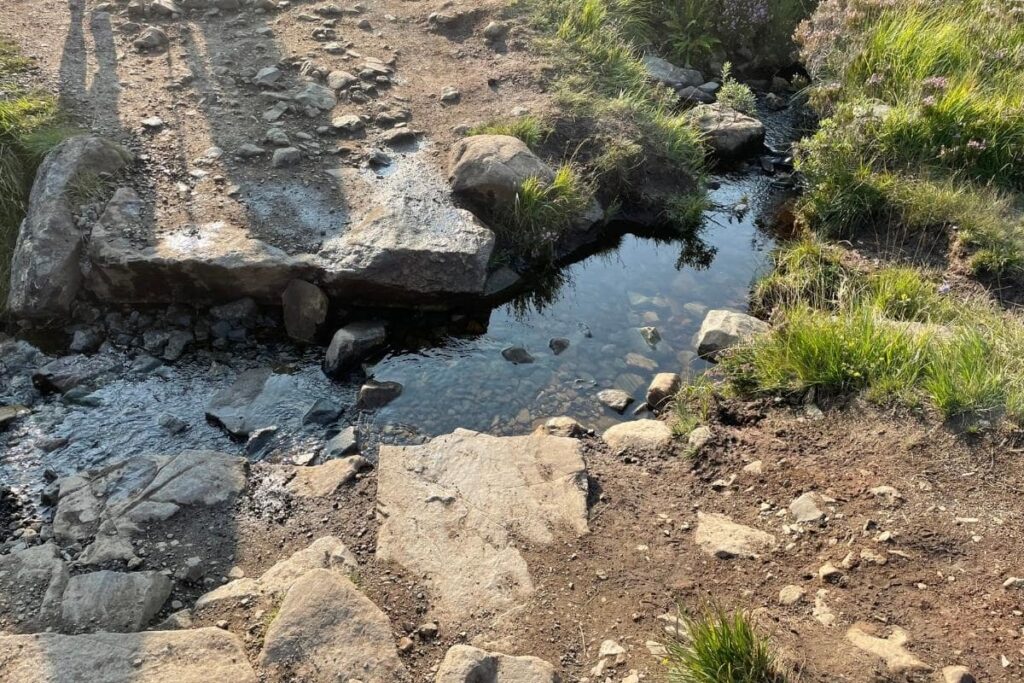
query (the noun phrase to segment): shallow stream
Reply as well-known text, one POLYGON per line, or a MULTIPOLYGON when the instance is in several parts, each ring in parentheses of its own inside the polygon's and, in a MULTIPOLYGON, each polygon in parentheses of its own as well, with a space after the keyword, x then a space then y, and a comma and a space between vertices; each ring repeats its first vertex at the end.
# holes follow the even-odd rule
MULTIPOLYGON (((302 416, 318 398, 348 407, 339 424, 357 423, 364 450, 372 457, 376 442, 413 442, 461 427, 501 434, 524 433, 551 415, 569 415, 598 430, 633 417, 632 408, 641 403, 648 383, 656 372, 698 373, 706 364, 695 355, 694 338, 707 309, 745 309, 751 283, 765 265, 774 240, 761 226, 773 213, 786 184, 761 170, 755 158, 745 170, 714 176, 710 210, 698 239, 670 240, 628 234, 560 272, 559 282, 454 326, 424 330, 413 327, 395 336, 394 345, 367 371, 375 380, 400 382, 404 388, 399 399, 374 412, 352 410, 359 383, 330 381, 320 370, 323 349, 304 350, 277 342, 217 362, 199 353, 153 371, 121 373, 79 403, 48 396, 2 434, 0 445, 0 482, 25 495, 39 488, 46 468, 60 475, 145 452, 173 452, 194 447, 244 453, 246 446, 206 420, 206 406, 214 394, 230 386, 244 369, 270 366, 283 375, 259 420, 278 429, 273 450, 275 458, 297 457, 319 449, 326 437, 323 425, 302 425, 302 416), (617 387, 630 393, 636 401, 622 416, 598 404, 597 391, 617 387), (533 363, 515 364, 502 357, 503 348, 522 345, 534 358, 533 363), (656 327, 661 340, 652 344, 638 331, 643 327, 656 327), (557 355, 548 346, 552 338, 568 339, 569 347, 557 355), (178 426, 168 429, 169 415, 178 426)), ((785 118, 770 127, 769 147, 781 145, 789 135, 785 118)))

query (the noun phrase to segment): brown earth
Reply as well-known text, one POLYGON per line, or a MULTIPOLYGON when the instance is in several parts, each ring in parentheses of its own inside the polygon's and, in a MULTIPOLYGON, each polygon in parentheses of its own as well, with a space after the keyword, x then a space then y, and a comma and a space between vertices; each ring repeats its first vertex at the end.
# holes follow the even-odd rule
MULTIPOLYGON (((414 634, 419 625, 434 618, 428 586, 420 577, 376 561, 376 477, 373 470, 331 498, 302 500, 276 496, 263 466, 254 466, 247 494, 233 513, 213 512, 181 519, 150 534, 149 544, 172 537, 182 542, 146 557, 147 568, 174 567, 195 553, 209 559, 213 577, 236 564, 252 577, 322 535, 337 535, 361 561, 356 583, 390 617, 396 640, 410 634, 416 645, 402 656, 416 681, 427 679, 450 645, 484 638, 508 652, 540 656, 559 667, 569 682, 588 677, 602 640, 613 639, 628 650, 620 664, 604 673, 617 683, 633 668, 647 680, 664 680, 665 668, 644 643, 669 640, 659 616, 698 608, 705 602, 753 612, 761 630, 773 640, 796 681, 939 681, 938 673, 891 674, 880 659, 856 649, 844 636, 858 622, 884 638, 897 626, 910 634, 908 650, 935 669, 963 663, 982 681, 1019 681, 1024 663, 1024 592, 1001 587, 1006 578, 1023 574, 1024 537, 1019 502, 1024 486, 1024 464, 1019 451, 1004 444, 958 436, 915 415, 891 413, 856 402, 813 419, 802 408, 729 405, 714 426, 714 440, 694 458, 681 453, 616 456, 593 437, 585 441, 585 458, 591 480, 590 534, 578 539, 567 537, 543 549, 520 545, 538 590, 524 611, 495 635, 487 620, 440 624, 438 638, 423 640, 414 634), (702 554, 694 540, 698 512, 725 514, 736 522, 767 531, 779 540, 779 549, 758 559, 720 559, 702 554), (793 499, 810 490, 832 499, 824 522, 796 525, 786 510, 793 499), (806 589, 804 600, 792 606, 779 605, 779 590, 790 583, 806 589), (867 549, 886 559, 884 566, 865 561, 843 569, 843 559, 867 549), (819 589, 836 620, 826 627, 812 615, 819 589), (881 486, 895 487, 903 497, 892 506, 868 490, 881 486), (837 583, 822 582, 817 570, 828 561, 842 570, 837 583), (756 459, 763 463, 760 477, 741 470, 756 459)), ((196 626, 221 622, 243 637, 254 658, 258 653, 268 616, 231 609, 199 615, 196 626)), ((189 605, 205 588, 179 585, 173 597, 189 605)))

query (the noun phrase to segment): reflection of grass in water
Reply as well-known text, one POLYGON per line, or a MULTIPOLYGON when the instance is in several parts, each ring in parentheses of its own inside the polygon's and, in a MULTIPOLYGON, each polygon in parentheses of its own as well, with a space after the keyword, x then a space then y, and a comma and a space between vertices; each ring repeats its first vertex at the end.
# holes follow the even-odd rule
MULTIPOLYGON (((563 297, 563 290, 573 282, 571 268, 567 266, 561 267, 554 264, 532 271, 526 275, 531 285, 528 290, 518 294, 506 304, 510 313, 517 322, 522 322, 532 314, 540 314, 563 297)), ((680 252, 675 264, 675 269, 679 270, 688 267, 698 270, 703 270, 709 267, 713 260, 717 250, 703 240, 698 229, 683 237, 674 232, 656 231, 644 231, 639 237, 661 244, 679 244, 680 252)), ((613 261, 621 245, 621 236, 610 246, 589 258, 599 258, 610 264, 613 261)))

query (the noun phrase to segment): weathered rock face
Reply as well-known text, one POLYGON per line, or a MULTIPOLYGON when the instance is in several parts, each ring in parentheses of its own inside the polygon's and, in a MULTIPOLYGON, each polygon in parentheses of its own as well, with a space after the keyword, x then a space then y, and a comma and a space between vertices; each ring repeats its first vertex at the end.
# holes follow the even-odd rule
POLYGON ((514 200, 519 187, 524 180, 535 177, 549 183, 555 177, 552 169, 529 149, 524 142, 515 137, 502 135, 480 135, 468 137, 458 142, 453 149, 450 162, 450 180, 453 192, 473 202, 488 206, 494 203, 509 203, 514 200))
POLYGON ((159 611, 170 594, 172 586, 169 578, 158 572, 152 571, 133 573, 126 573, 111 571, 99 571, 71 577, 61 599, 61 628, 69 632, 95 631, 134 632, 142 630, 159 611))
POLYGON ((441 297, 482 293, 486 282, 488 265, 494 245, 494 234, 468 211, 448 205, 438 204, 408 196, 389 196, 343 235, 325 244, 321 256, 332 265, 322 275, 325 288, 335 295, 356 295, 383 302, 398 303, 416 300, 427 301, 441 297))
POLYGON ((770 329, 767 323, 751 316, 744 314, 726 310, 717 309, 709 311, 706 315, 697 336, 697 342, 698 354, 705 359, 713 360, 722 351, 747 341, 756 335, 766 333, 770 329))
POLYGON ((130 159, 129 154, 116 144, 95 136, 78 136, 65 141, 48 155, 39 169, 31 194, 28 214, 21 228, 12 260, 10 290, 8 305, 11 312, 18 317, 42 318, 66 315, 78 293, 81 283, 80 261, 84 236, 74 221, 72 205, 75 183, 83 177, 117 173, 130 159))
POLYGON ((348 578, 336 572, 324 569, 313 569, 294 582, 265 636, 259 664, 278 680, 296 679, 313 683, 358 680, 367 683, 391 683, 400 679, 404 669, 398 657, 390 624, 385 614, 358 590, 348 578))
POLYGON ((664 421, 651 419, 643 419, 615 425, 606 430, 602 437, 605 442, 616 452, 627 451, 663 451, 669 448, 672 442, 672 430, 664 421))
POLYGON ((698 105, 686 114, 703 134, 714 155, 721 159, 732 159, 763 144, 765 133, 764 125, 756 119, 736 111, 721 103, 698 105))
POLYGON ((66 683, 70 681, 87 681, 97 683, 205 683, 212 681, 239 683, 256 683, 256 677, 248 662, 241 641, 235 636, 216 627, 182 631, 162 631, 126 634, 118 633, 100 633, 72 636, 49 633, 0 637, 0 679, 8 683, 66 683))
POLYGON ((568 438, 543 435, 496 437, 461 429, 420 446, 381 446, 379 460, 378 500, 385 521, 379 530, 377 556, 384 561, 393 561, 427 578, 443 610, 456 619, 483 612, 502 614, 519 606, 535 590, 525 560, 515 547, 516 538, 541 546, 552 542, 560 531, 580 535, 588 532, 586 498, 587 480, 579 442, 568 438))
POLYGON ((286 485, 286 489, 294 495, 302 497, 323 497, 331 495, 342 486, 353 481, 358 473, 369 466, 368 462, 360 456, 356 455, 328 461, 321 465, 302 467, 295 468, 295 475, 286 485))
POLYGON ((449 649, 438 670, 435 683, 559 683, 560 678, 551 664, 539 658, 526 656, 519 657, 490 652, 466 645, 455 645, 449 649))
POLYGON ((0 613, 7 614, 21 613, 24 618, 22 625, 26 630, 39 631, 58 622, 60 617, 60 601, 69 578, 69 571, 59 552, 59 548, 51 542, 0 556, 0 613))
POLYGON ((218 505, 231 501, 245 486, 245 463, 243 459, 209 451, 185 451, 177 455, 142 455, 101 468, 59 480, 59 496, 53 524, 54 534, 62 542, 84 542, 99 533, 97 541, 108 543, 120 537, 122 545, 144 524, 168 519, 185 507, 218 505))
POLYGON ((119 188, 98 222, 93 226, 88 251, 89 266, 86 276, 86 287, 101 301, 131 303, 198 302, 230 301, 244 296, 268 303, 277 303, 290 282, 295 279, 314 280, 317 269, 309 255, 294 256, 252 237, 244 228, 225 222, 212 222, 196 226, 190 232, 154 234, 142 199, 131 188, 119 188))
POLYGON ((662 58, 652 55, 645 55, 643 61, 651 80, 658 82, 678 90, 682 88, 700 86, 705 82, 701 72, 693 69, 681 68, 662 58))
POLYGON ((309 546, 278 562, 265 572, 259 579, 243 578, 232 581, 200 597, 195 606, 197 611, 224 603, 236 602, 245 598, 264 598, 270 600, 278 600, 283 598, 297 580, 312 570, 327 569, 346 575, 356 571, 358 567, 356 558, 338 538, 327 536, 318 539, 309 546))

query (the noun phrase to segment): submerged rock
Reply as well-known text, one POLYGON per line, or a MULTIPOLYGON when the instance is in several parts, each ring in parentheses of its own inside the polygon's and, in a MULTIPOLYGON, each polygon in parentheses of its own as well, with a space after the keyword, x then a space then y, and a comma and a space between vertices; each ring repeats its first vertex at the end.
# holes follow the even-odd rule
POLYGON ((400 383, 388 381, 382 382, 372 381, 362 385, 359 391, 357 402, 358 407, 365 410, 372 410, 380 408, 390 403, 399 397, 402 393, 403 387, 400 383))
POLYGON ((708 311, 705 317, 697 336, 697 347, 698 353, 703 359, 714 360, 720 352, 750 340, 756 335, 768 332, 770 328, 767 323, 749 315, 721 309, 708 311))

